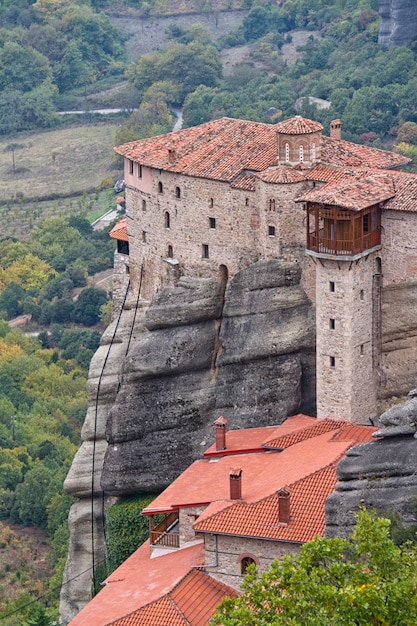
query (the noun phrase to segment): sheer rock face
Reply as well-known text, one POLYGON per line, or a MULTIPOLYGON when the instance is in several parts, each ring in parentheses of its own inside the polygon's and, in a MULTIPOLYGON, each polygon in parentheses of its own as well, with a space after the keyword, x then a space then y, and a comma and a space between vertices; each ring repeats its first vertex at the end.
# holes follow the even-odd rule
POLYGON ((314 370, 315 350, 314 317, 310 303, 299 285, 300 273, 298 266, 277 260, 259 262, 238 273, 228 287, 213 279, 181 279, 177 288, 160 291, 147 310, 145 324, 149 331, 133 346, 123 364, 120 390, 107 422, 107 439, 109 443, 104 461, 101 485, 106 493, 117 495, 162 489, 175 479, 204 449, 214 439, 212 422, 222 413, 228 421, 228 428, 240 428, 280 423, 288 416, 302 409, 312 413, 315 388, 314 370))
POLYGON ((348 537, 355 523, 355 515, 363 505, 370 509, 374 509, 380 514, 397 511, 405 525, 416 523, 413 501, 417 490, 417 440, 411 436, 404 436, 388 437, 358 446, 350 450, 337 467, 338 482, 335 491, 329 497, 326 503, 326 536, 333 537, 337 536, 348 537))
POLYGON ((381 45, 389 47, 407 45, 413 37, 417 35, 417 5, 415 0, 379 0, 379 12, 381 16, 381 21, 378 42, 381 45))
POLYGON ((105 512, 117 495, 162 490, 193 462, 214 440, 213 421, 221 414, 226 417, 230 429, 281 423, 289 415, 299 412, 314 413, 315 385, 315 324, 312 306, 299 284, 300 272, 297 265, 272 260, 257 263, 237 274, 227 287, 225 275, 218 280, 182 278, 174 289, 162 289, 149 305, 136 312, 127 308, 122 311, 120 320, 108 328, 90 366, 88 387, 89 405, 82 433, 82 445, 77 453, 65 482, 65 489, 80 500, 71 509, 69 520, 71 533, 69 553, 61 595, 61 620, 64 625, 91 599, 91 574, 93 543, 95 563, 99 563, 105 556, 103 524, 105 512))

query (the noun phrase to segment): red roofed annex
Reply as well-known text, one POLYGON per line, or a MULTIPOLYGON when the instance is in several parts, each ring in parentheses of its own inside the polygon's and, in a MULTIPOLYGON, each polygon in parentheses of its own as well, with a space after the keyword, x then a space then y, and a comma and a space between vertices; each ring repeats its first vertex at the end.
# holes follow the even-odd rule
POLYGON ((226 432, 226 419, 220 417, 215 421, 216 442, 142 512, 150 519, 150 539, 109 576, 99 594, 70 622, 71 626, 90 624, 97 626, 163 626, 168 625, 206 626, 223 596, 236 596, 249 563, 256 563, 260 573, 266 571, 273 560, 290 552, 297 552, 302 544, 324 534, 325 520, 325 500, 336 484, 336 464, 352 446, 371 440, 375 427, 355 426, 339 420, 322 420, 302 415, 289 417, 282 425, 226 432))

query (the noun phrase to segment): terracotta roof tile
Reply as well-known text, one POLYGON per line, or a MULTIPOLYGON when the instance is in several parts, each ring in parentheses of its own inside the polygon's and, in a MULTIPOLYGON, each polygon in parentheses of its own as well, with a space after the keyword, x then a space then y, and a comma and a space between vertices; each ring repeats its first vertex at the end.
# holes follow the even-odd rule
POLYGON ((302 172, 291 167, 285 166, 271 166, 261 173, 257 174, 257 178, 261 179, 263 182, 279 184, 288 184, 302 182, 306 180, 306 178, 302 172))
POLYGON ((289 135, 309 134, 315 132, 321 131, 323 127, 320 123, 300 116, 296 116, 292 118, 279 123, 275 125, 276 132, 289 135))
POLYGON ((71 626, 83 626, 87 625, 102 626, 159 599, 170 592, 193 567, 202 565, 204 561, 204 546, 201 542, 150 559, 149 539, 106 579, 105 584, 101 590, 71 622, 71 626))
POLYGON ((319 188, 311 190, 296 199, 297 201, 312 202, 327 205, 340 207, 345 209, 359 211, 368 207, 385 201, 391 198, 395 195, 395 188, 391 173, 376 171, 372 174, 366 176, 361 171, 353 175, 349 176, 337 181, 332 181, 319 188))
MULTIPOLYGON (((180 173, 186 175, 230 182, 237 187, 252 190, 251 173, 263 172, 269 167, 277 165, 277 131, 294 133, 303 132, 309 133, 319 131, 322 126, 316 122, 302 118, 296 118, 274 125, 229 118, 222 118, 198 126, 154 137, 131 142, 115 148, 116 152, 145 166, 180 173), (246 171, 242 179, 236 178, 246 171)), ((409 162, 407 158, 389 151, 380 150, 322 136, 321 159, 323 163, 340 167, 357 167, 390 168, 409 162)))
POLYGON ((116 224, 110 232, 109 235, 112 238, 117 240, 124 241, 128 242, 127 225, 127 219, 125 218, 116 224))
POLYGON ((162 598, 118 620, 111 622, 111 626, 206 626, 218 605, 225 596, 234 597, 238 595, 236 591, 199 570, 192 570, 182 579, 172 591, 162 598))
POLYGON ((244 172, 237 177, 231 184, 232 188, 250 191, 255 191, 256 176, 252 173, 244 172))
POLYGON ((126 144, 115 149, 119 153, 146 166, 177 172, 187 175, 231 182, 244 170, 260 171, 277 162, 277 148, 274 127, 267 124, 227 118, 222 118, 198 126, 126 144))
POLYGON ((368 167, 380 169, 384 169, 401 166, 411 162, 408 158, 396 153, 366 146, 345 141, 322 136, 321 157, 321 161, 329 165, 333 165, 341 167, 368 167))
POLYGON ((288 525, 279 523, 278 510, 278 495, 275 493, 254 503, 238 502, 202 521, 197 520, 194 525, 194 529, 198 532, 243 536, 303 543, 311 540, 317 535, 324 536, 325 520, 325 500, 332 492, 336 483, 336 461, 319 470, 286 487, 290 495, 290 508, 291 520, 288 525))
POLYGON ((316 423, 311 426, 305 428, 282 436, 265 442, 263 446, 271 449, 273 448, 282 450, 298 443, 330 431, 338 431, 341 429, 341 425, 347 424, 338 420, 326 419, 321 420, 316 420, 316 423))
MULTIPOLYGON (((309 433, 309 438, 302 434, 297 441, 287 447, 282 451, 256 448, 254 452, 217 456, 211 455, 195 462, 142 512, 148 515, 164 511, 175 511, 182 507, 194 505, 208 505, 212 502, 230 500, 229 474, 231 467, 240 468, 242 472, 242 498, 247 502, 253 502, 269 495, 278 489, 307 476, 332 462, 358 441, 347 440, 332 441, 334 430, 318 434, 313 428, 309 433)), ((279 426, 271 437, 265 436, 262 442, 276 440, 280 435, 279 426)), ((361 426, 371 434, 376 430, 372 427, 361 426)), ((314 420, 320 430, 323 426, 314 420)), ((282 435, 290 432, 283 430, 282 435)))

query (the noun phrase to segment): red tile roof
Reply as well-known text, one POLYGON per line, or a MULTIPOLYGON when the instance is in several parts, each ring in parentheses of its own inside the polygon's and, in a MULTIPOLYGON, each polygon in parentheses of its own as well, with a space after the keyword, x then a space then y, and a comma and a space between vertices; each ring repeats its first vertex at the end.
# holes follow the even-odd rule
POLYGON ((232 535, 244 537, 301 543, 313 540, 316 535, 324 536, 325 522, 325 501, 333 490, 336 483, 336 467, 337 459, 332 463, 290 485, 284 486, 290 495, 290 523, 286 525, 279 523, 278 509, 278 495, 275 493, 254 503, 238 502, 221 511, 209 516, 205 514, 196 521, 193 527, 198 532, 232 535))
POLYGON ((312 202, 326 205, 335 206, 350 210, 359 211, 371 206, 385 201, 395 196, 395 189, 391 173, 386 172, 376 171, 372 174, 365 176, 362 170, 354 175, 350 175, 337 181, 332 181, 319 188, 311 190, 297 198, 297 201, 312 202))
POLYGON ((268 448, 275 448, 281 450, 305 440, 309 439, 330 431, 339 431, 342 425, 346 425, 346 422, 342 422, 338 420, 326 419, 321 420, 316 420, 316 423, 303 429, 266 441, 263 445, 268 448))
POLYGON ((102 626, 159 599, 171 591, 191 569, 204 563, 204 547, 202 542, 152 558, 150 558, 150 548, 149 541, 147 541, 135 552, 116 570, 107 578, 102 589, 70 623, 71 626, 84 626, 89 625, 102 626))
POLYGON ((224 584, 215 580, 204 572, 194 569, 187 574, 176 586, 173 590, 162 598, 118 620, 111 622, 111 626, 207 626, 217 606, 225 596, 234 597, 238 595, 236 591, 224 584))
POLYGON ((263 182, 279 184, 288 184, 302 182, 307 179, 300 171, 288 166, 271 166, 261 173, 257 174, 257 178, 261 179, 263 182))
POLYGON ((110 232, 109 235, 112 238, 117 240, 124 241, 128 242, 127 225, 127 219, 125 218, 116 224, 110 232))
POLYGON ((324 136, 322 136, 321 157, 321 162, 331 165, 342 167, 367 167, 379 169, 385 169, 402 166, 408 163, 412 160, 404 156, 396 153, 336 139, 324 136))
MULTIPOLYGON (((302 479, 335 461, 357 442, 356 434, 353 440, 333 440, 334 428, 328 431, 321 421, 311 418, 309 424, 296 415, 274 430, 256 429, 258 433, 251 437, 250 428, 240 432, 249 439, 242 450, 232 446, 231 432, 226 433, 226 450, 221 451, 221 455, 210 452, 204 459, 196 461, 142 512, 149 515, 159 512, 176 511, 185 506, 198 505, 208 505, 213 502, 230 500, 229 474, 231 467, 242 469, 242 498, 247 502, 254 502, 269 495, 284 486, 302 479), (261 448, 263 443, 278 440, 290 433, 295 434, 297 440, 280 452, 276 449, 261 448), (309 439, 305 431, 296 435, 295 431, 317 424, 317 429, 312 428, 308 431, 309 439), (326 432, 321 432, 322 427, 326 432)), ((364 432, 369 433, 368 441, 376 428, 363 426, 364 432)), ((347 422, 339 422, 339 428, 344 428, 347 422)))
MULTIPOLYGON (((296 118, 274 125, 229 118, 222 118, 198 126, 166 134, 129 143, 116 148, 116 152, 145 166, 180 173, 185 175, 232 182, 237 186, 242 185, 244 189, 252 190, 250 173, 263 172, 269 167, 277 165, 277 131, 312 133, 320 129, 320 124, 304 118, 296 118), (234 180, 245 171, 247 173, 240 182, 234 180)), ((321 159, 323 163, 339 167, 371 167, 379 169, 397 167, 410 161, 406 157, 390 152, 322 136, 321 159)))
POLYGON ((289 135, 309 134, 320 131, 324 128, 320 123, 300 116, 296 116, 292 118, 276 124, 275 126, 276 132, 289 135))

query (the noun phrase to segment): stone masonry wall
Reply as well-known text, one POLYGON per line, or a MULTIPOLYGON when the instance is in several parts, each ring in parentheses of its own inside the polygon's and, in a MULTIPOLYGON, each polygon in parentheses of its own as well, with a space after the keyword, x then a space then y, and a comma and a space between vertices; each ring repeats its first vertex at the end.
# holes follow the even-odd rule
POLYGON ((234 588, 239 590, 244 577, 241 572, 241 560, 245 557, 250 557, 254 559, 259 573, 261 574, 269 569, 273 560, 280 559, 287 554, 300 552, 300 544, 287 542, 271 541, 241 537, 217 535, 212 535, 204 533, 205 545, 205 562, 206 570, 216 579, 234 588))
POLYGON ((346 420, 367 423, 368 419, 376 417, 376 390, 373 377, 373 287, 372 281, 375 270, 375 253, 354 262, 326 260, 322 259, 316 263, 317 291, 316 313, 317 321, 317 417, 342 418, 346 420))
POLYGON ((160 170, 151 169, 151 188, 146 177, 146 185, 138 181, 126 188, 127 226, 131 244, 130 249, 131 281, 134 286, 138 284, 140 268, 144 262, 145 273, 142 291, 143 297, 149 300, 160 287, 173 285, 180 275, 216 276, 221 265, 226 266, 230 277, 260 258, 268 259, 290 254, 293 249, 300 258, 305 238, 302 207, 295 204, 293 199, 304 187, 305 183, 286 185, 267 185, 258 180, 256 192, 233 188, 225 182, 194 178, 160 170), (165 260, 171 255, 179 264, 165 260), (275 227, 275 233, 271 236, 269 226, 275 227))

